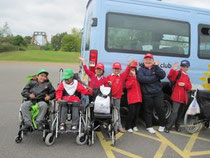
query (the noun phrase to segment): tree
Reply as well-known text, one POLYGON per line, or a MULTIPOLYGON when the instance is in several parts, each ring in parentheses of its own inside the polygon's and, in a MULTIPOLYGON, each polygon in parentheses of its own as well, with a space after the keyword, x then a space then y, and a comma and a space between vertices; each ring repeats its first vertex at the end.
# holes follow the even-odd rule
POLYGON ((65 35, 62 40, 61 45, 61 50, 63 51, 76 52, 80 51, 80 47, 79 42, 80 44, 79 38, 78 40, 77 36, 73 35, 65 35))
POLYGON ((22 36, 18 35, 14 37, 12 41, 12 44, 18 46, 27 46, 27 44, 22 36))
POLYGON ((3 27, 4 28, 0 28, 0 38, 2 38, 7 36, 11 36, 12 35, 9 27, 8 23, 6 22, 3 27))
POLYGON ((59 33, 52 37, 51 39, 51 43, 54 50, 56 51, 60 50, 61 46, 61 42, 63 37, 68 34, 65 32, 64 33, 60 33, 59 35, 59 33))
POLYGON ((24 38, 24 42, 25 41, 27 45, 31 44, 32 37, 30 36, 25 36, 24 38))

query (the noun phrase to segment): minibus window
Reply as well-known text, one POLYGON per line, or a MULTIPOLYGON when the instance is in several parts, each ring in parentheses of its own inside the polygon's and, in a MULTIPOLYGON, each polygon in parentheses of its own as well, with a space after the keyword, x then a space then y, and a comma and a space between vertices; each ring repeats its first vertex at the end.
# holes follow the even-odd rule
POLYGON ((199 43, 199 49, 198 47, 199 51, 198 51, 199 53, 198 54, 199 58, 208 59, 210 59, 210 25, 208 25, 200 24, 198 28, 199 36, 199 41, 198 39, 199 43))
POLYGON ((189 23, 179 21, 149 17, 132 15, 116 13, 107 13, 106 26, 106 38, 105 47, 108 52, 131 53, 145 53, 150 52, 156 55, 169 56, 188 57, 190 53, 190 27, 189 23))
POLYGON ((85 50, 89 50, 90 45, 90 41, 91 29, 92 15, 92 13, 90 13, 89 15, 88 13, 87 25, 86 32, 85 45, 85 50))

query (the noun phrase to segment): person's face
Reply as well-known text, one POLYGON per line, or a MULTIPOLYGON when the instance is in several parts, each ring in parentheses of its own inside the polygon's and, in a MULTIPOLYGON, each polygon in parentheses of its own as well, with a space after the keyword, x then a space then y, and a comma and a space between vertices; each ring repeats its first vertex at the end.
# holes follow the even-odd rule
POLYGON ((149 68, 153 66, 154 62, 155 61, 151 58, 147 57, 148 58, 144 58, 144 63, 145 67, 149 68))
POLYGON ((120 73, 121 69, 117 68, 114 68, 113 71, 114 74, 117 75, 120 73))
POLYGON ((38 82, 41 83, 45 82, 47 79, 47 74, 46 73, 42 73, 38 75, 37 76, 38 82))
POLYGON ((102 76, 103 72, 103 70, 98 68, 97 69, 96 67, 95 72, 97 76, 102 76))
POLYGON ((73 77, 72 77, 68 79, 65 79, 65 83, 67 84, 71 84, 73 81, 73 77))
POLYGON ((190 67, 185 66, 181 66, 182 71, 187 72, 189 68, 190 67))

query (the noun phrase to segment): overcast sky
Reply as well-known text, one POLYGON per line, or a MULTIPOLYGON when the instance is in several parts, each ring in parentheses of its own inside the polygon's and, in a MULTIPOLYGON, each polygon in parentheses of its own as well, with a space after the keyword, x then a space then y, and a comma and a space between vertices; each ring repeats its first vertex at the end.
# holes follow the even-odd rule
MULTIPOLYGON (((47 32, 48 38, 57 33, 66 32, 70 32, 71 28, 74 27, 82 28, 85 12, 86 4, 88 0, 0 0, 0 26, 2 28, 6 21, 9 25, 11 32, 15 35, 19 34, 23 36, 28 35, 32 35, 34 31, 43 31, 47 32)), ((199 7, 210 8, 210 0, 162 0, 166 1, 199 7)))

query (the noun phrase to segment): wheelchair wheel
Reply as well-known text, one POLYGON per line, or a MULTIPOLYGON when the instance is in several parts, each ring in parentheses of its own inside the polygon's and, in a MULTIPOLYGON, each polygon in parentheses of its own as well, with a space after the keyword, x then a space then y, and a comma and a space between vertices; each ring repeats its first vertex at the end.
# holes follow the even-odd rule
POLYGON ((188 115, 186 112, 184 119, 184 123, 186 131, 191 134, 198 132, 202 127, 203 125, 199 120, 199 116, 197 115, 188 115))
POLYGON ((50 146, 54 144, 55 140, 55 134, 51 133, 48 133, 45 138, 45 144, 48 146, 50 146))
POLYGON ((21 143, 22 141, 23 140, 21 136, 16 136, 15 141, 17 143, 21 143))
POLYGON ((77 144, 79 145, 83 145, 87 142, 88 138, 87 134, 81 133, 79 138, 79 134, 77 135, 76 140, 77 144))

